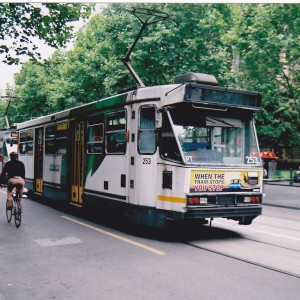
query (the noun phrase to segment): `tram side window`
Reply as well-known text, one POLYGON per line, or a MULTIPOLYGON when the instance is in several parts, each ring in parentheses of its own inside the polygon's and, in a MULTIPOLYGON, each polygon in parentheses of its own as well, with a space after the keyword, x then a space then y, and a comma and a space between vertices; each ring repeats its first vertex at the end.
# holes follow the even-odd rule
POLYGON ((45 133, 45 154, 48 155, 62 155, 66 154, 67 142, 67 134, 68 124, 66 123, 61 123, 54 125, 46 126, 45 133))
POLYGON ((31 129, 26 131, 26 152, 27 154, 31 154, 32 156, 33 152, 33 129, 31 129))
POLYGON ((20 132, 20 146, 19 150, 20 154, 27 154, 32 155, 33 153, 33 129, 28 129, 30 130, 27 130, 20 132))
POLYGON ((154 154, 156 150, 156 129, 155 131, 156 126, 155 121, 156 123, 156 112, 155 107, 143 107, 140 111, 139 133, 138 140, 138 149, 139 153, 144 154, 154 154))
POLYGON ((45 133, 45 154, 50 155, 54 155, 55 153, 55 125, 51 125, 53 126, 46 126, 45 133))
POLYGON ((19 150, 20 154, 25 154, 26 152, 26 131, 21 131, 20 133, 20 137, 19 150))
MULTIPOLYGON (((6 157, 8 156, 6 144, 6 142, 3 142, 3 151, 3 156, 6 157)), ((1 153, 2 151, 1 152, 2 149, 0 149, 0 151, 1 153)))
POLYGON ((68 124, 66 123, 61 123, 56 126, 56 135, 55 146, 55 150, 57 155, 64 155, 66 154, 67 144, 67 136, 68 124))
POLYGON ((125 154, 126 150, 126 115, 125 111, 118 111, 120 112, 111 113, 107 114, 106 119, 106 147, 107 153, 112 154, 125 154))
POLYGON ((170 121, 166 113, 163 113, 163 121, 161 133, 160 149, 160 153, 162 157, 168 159, 182 162, 182 159, 180 151, 176 141, 174 133, 171 126, 170 121))
POLYGON ((104 127, 104 123, 103 125, 102 120, 103 119, 98 116, 96 118, 89 120, 88 125, 88 135, 87 150, 88 154, 102 154, 103 152, 103 145, 104 127))

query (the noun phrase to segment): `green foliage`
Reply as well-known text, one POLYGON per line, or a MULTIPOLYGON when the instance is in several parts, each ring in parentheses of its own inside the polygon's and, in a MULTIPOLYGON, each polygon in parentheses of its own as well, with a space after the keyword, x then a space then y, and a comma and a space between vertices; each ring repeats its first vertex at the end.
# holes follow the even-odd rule
MULTIPOLYGON (((56 52, 53 57, 40 64, 40 87, 44 97, 40 95, 37 101, 39 109, 33 110, 26 110, 27 101, 32 101, 32 97, 37 97, 36 91, 31 91, 35 85, 24 83, 18 79, 31 74, 25 70, 34 68, 32 64, 24 64, 21 73, 17 76, 15 93, 24 103, 24 107, 20 121, 30 117, 52 112, 93 101, 100 98, 115 94, 136 84, 122 62, 141 27, 141 23, 126 11, 131 5, 121 4, 111 5, 100 14, 94 16, 82 31, 78 32, 74 49, 64 54, 56 52), (39 104, 44 101, 44 105, 39 104)), ((170 83, 174 75, 192 71, 215 74, 221 81, 225 68, 230 68, 231 58, 222 45, 221 36, 226 30, 227 20, 230 16, 230 10, 224 5, 193 5, 189 4, 181 5, 167 4, 159 6, 154 4, 139 4, 139 7, 161 9, 172 14, 171 20, 151 25, 146 29, 132 55, 132 64, 135 69, 146 85, 153 85, 170 83), (210 25, 205 25, 208 21, 210 25)), ((33 74, 32 81, 36 80, 33 74)))
POLYGON ((39 6, 28 3, 1 3, 0 6, 0 54, 5 54, 4 62, 8 64, 14 64, 19 63, 21 55, 26 55, 32 58, 41 58, 32 36, 38 38, 50 46, 55 47, 62 47, 72 36, 73 26, 68 24, 68 22, 77 21, 80 17, 85 18, 90 14, 92 6, 79 4, 58 4, 50 3, 40 4, 39 6), (10 47, 7 43, 9 37, 13 43, 10 47))
POLYGON ((241 87, 258 90, 264 94, 264 105, 263 110, 258 116, 257 121, 259 138, 262 143, 276 149, 280 143, 281 145, 300 146, 300 102, 299 98, 300 84, 299 76, 300 60, 299 42, 300 26, 300 6, 296 5, 277 4, 268 5, 264 4, 256 5, 251 5, 235 6, 233 8, 233 17, 235 25, 225 38, 231 43, 237 47, 241 55, 241 61, 240 72, 237 77, 236 84, 241 87))
MULTIPOLYGON (((299 51, 300 6, 281 4, 272 5, 262 4, 215 4, 148 4, 135 5, 141 7, 164 11, 171 14, 170 19, 148 26, 142 35, 131 56, 132 65, 146 86, 170 83, 175 75, 191 72, 209 73, 216 76, 220 85, 228 85, 251 90, 263 92, 263 110, 256 116, 259 139, 265 146, 274 147, 281 143, 292 146, 300 146, 300 113, 299 108, 300 84, 299 51), (239 56, 239 68, 233 66, 233 49, 239 56)), ((22 121, 30 117, 53 112, 96 100, 119 92, 136 84, 122 62, 141 27, 141 23, 127 11, 133 4, 111 4, 99 14, 92 17, 84 29, 78 32, 74 49, 65 53, 59 50, 49 59, 39 64, 29 63, 25 64, 16 79, 15 95, 21 100, 14 107, 15 111, 14 115, 15 121, 22 121)))

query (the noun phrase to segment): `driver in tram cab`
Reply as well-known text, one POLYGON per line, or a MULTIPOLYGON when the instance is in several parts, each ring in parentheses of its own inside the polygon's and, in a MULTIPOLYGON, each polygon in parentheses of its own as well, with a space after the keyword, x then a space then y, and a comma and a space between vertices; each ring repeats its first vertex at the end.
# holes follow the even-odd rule
POLYGON ((7 190, 7 204, 6 202, 7 209, 11 209, 12 207, 12 202, 13 200, 12 195, 12 191, 16 185, 20 185, 22 187, 19 189, 21 197, 22 195, 25 184, 25 167, 23 163, 24 162, 19 161, 18 158, 18 154, 15 152, 11 152, 10 155, 10 161, 9 161, 5 164, 0 179, 1 185, 1 187, 4 182, 6 174, 7 174, 8 179, 7 190))

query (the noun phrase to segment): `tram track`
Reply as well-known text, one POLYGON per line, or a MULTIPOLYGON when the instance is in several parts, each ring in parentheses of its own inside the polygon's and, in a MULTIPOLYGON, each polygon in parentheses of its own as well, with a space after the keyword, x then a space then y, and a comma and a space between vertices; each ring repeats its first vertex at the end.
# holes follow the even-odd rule
MULTIPOLYGON (((297 235, 291 233, 290 235, 274 232, 274 227, 282 229, 278 226, 263 224, 273 228, 273 230, 263 230, 263 228, 240 228, 220 222, 213 228, 207 227, 208 231, 203 231, 200 235, 191 236, 187 239, 183 239, 182 243, 195 248, 239 261, 275 272, 296 278, 300 278, 299 264, 300 252, 300 248, 297 246, 300 239, 297 235)), ((293 230, 293 233, 298 233, 298 230, 293 230)), ((291 228, 284 228, 283 229, 288 230, 291 228)))
POLYGON ((264 226, 271 228, 282 229, 282 230, 286 230, 298 233, 300 232, 300 230, 288 227, 279 226, 266 224, 267 223, 260 223, 256 222, 256 224, 264 226))
POLYGON ((295 249, 287 247, 281 246, 282 245, 277 245, 273 243, 267 243, 262 241, 256 240, 255 239, 245 238, 243 237, 244 240, 247 240, 259 243, 265 245, 273 246, 277 248, 283 249, 296 252, 299 253, 300 253, 300 250, 295 249))
POLYGON ((216 254, 233 259, 239 261, 255 266, 256 266, 273 271, 277 273, 279 273, 293 277, 298 278, 300 278, 300 275, 290 272, 277 268, 270 266, 257 262, 243 258, 216 250, 194 244, 191 242, 182 242, 185 244, 192 247, 206 251, 212 253, 216 254))

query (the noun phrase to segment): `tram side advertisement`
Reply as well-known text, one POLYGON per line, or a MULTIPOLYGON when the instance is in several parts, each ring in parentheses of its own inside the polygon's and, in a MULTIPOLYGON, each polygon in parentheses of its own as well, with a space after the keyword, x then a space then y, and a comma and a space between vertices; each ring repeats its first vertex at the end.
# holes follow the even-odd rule
POLYGON ((249 191, 260 192, 262 189, 262 170, 197 170, 191 170, 190 177, 190 193, 194 193, 203 192, 207 193, 212 192, 243 192, 249 191))

